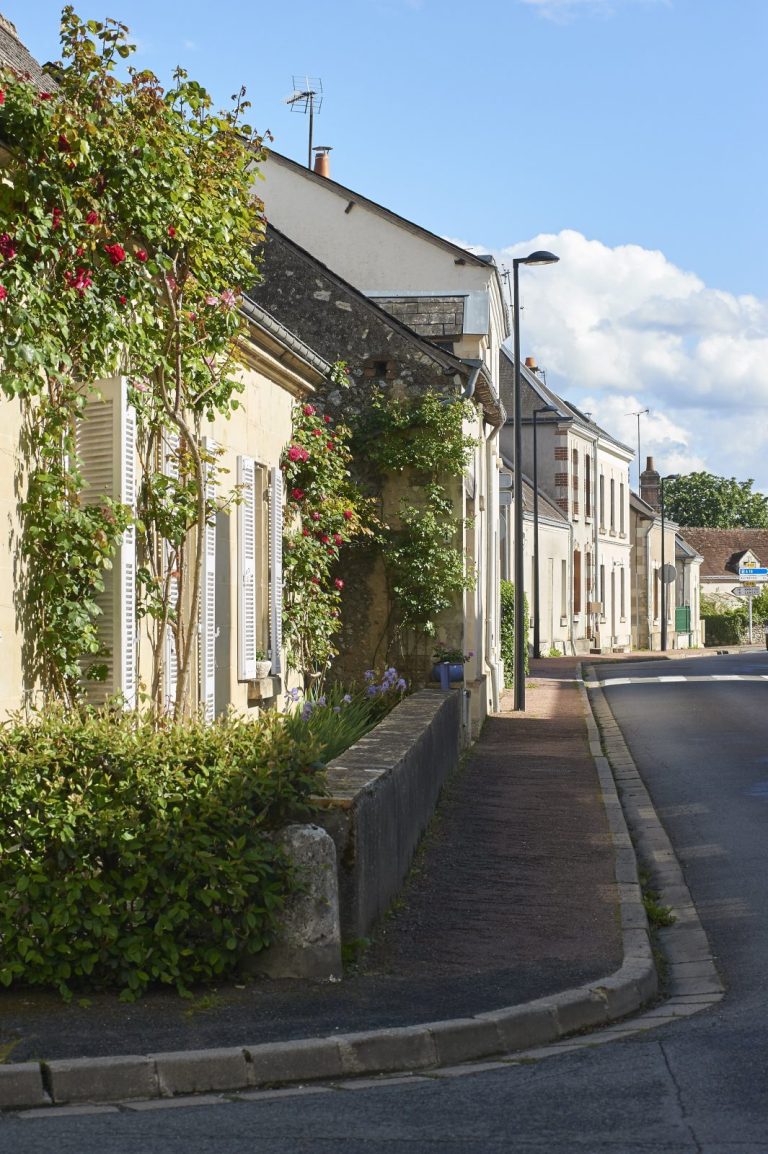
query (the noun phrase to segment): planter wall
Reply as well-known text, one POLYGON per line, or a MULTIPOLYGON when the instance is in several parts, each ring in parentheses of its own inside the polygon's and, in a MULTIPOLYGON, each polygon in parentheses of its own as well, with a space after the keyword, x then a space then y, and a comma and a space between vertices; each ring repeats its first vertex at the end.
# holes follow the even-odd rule
POLYGON ((339 883, 339 904, 342 938, 349 941, 365 937, 399 892, 420 839, 434 811, 443 784, 458 763, 461 744, 461 693, 426 688, 403 701, 369 734, 329 765, 328 782, 330 793, 316 819, 332 837, 336 845, 339 883))

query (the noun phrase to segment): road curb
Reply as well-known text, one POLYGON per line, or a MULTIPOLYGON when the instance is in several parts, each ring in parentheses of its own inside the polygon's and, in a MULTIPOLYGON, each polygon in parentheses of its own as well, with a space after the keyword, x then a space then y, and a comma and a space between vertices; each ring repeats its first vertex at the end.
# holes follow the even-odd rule
POLYGON ((508 1055, 557 1042, 575 1033, 606 1025, 635 1012, 657 995, 658 981, 640 887, 635 853, 610 765, 604 755, 592 705, 579 673, 579 687, 584 701, 590 749, 596 766, 616 855, 615 869, 621 920, 624 962, 618 970, 602 979, 559 994, 465 1018, 425 1023, 415 1026, 220 1049, 0 1065, 0 1110, 21 1110, 39 1107, 171 1098, 178 1095, 229 1092, 359 1076, 434 1069, 508 1055))

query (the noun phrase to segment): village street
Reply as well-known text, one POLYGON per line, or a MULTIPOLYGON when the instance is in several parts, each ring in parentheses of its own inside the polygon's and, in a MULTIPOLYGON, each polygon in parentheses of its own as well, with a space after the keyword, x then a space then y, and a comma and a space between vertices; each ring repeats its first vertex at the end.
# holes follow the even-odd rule
POLYGON ((755 650, 739 654, 594 666, 603 690, 674 846, 727 989, 723 1002, 700 1014, 600 1044, 600 1033, 574 1040, 573 1047, 457 1071, 345 1084, 345 1088, 318 1086, 260 1093, 251 1099, 194 1105, 192 1099, 150 1103, 146 1110, 84 1107, 84 1113, 51 1110, 43 1117, 5 1116, 0 1127, 0 1150, 28 1154, 49 1151, 210 1151, 298 1154, 311 1151, 436 1151, 463 1154, 497 1151, 609 1154, 763 1154, 768 1148, 765 955, 768 948, 768 868, 765 851, 768 760, 764 739, 765 695, 768 685, 768 654, 755 650))

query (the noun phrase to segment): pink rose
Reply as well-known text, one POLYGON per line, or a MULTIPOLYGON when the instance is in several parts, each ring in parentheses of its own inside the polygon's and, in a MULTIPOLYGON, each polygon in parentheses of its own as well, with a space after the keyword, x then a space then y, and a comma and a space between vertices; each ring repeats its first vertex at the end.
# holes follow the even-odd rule
POLYGON ((310 404, 305 404, 302 410, 304 415, 309 416, 314 415, 316 411, 314 407, 310 404))
POLYGON ((337 590, 342 590, 344 587, 344 581, 337 577, 334 581, 334 585, 337 590))
POLYGON ((0 285, 0 301, 6 299, 8 295, 7 289, 4 286, 0 285))

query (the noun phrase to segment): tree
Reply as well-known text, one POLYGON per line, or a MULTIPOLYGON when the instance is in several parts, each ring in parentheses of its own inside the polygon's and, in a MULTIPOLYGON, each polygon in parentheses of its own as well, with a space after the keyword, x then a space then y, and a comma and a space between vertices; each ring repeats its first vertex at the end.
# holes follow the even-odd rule
POLYGON ((3 351, 2 391, 21 401, 27 423, 28 472, 23 544, 35 674, 48 694, 69 700, 77 696, 83 655, 97 656, 95 595, 131 513, 113 502, 84 506, 76 430, 97 380, 117 374, 128 376, 137 417, 142 479, 135 519, 143 557, 139 572, 139 611, 146 619, 153 653, 152 700, 161 709, 165 637, 172 630, 176 665, 176 717, 190 709, 205 534, 216 504, 210 488, 217 461, 201 436, 206 422, 237 407, 235 375, 243 319, 237 307, 240 291, 257 277, 254 250, 264 231, 262 205, 252 193, 253 165, 264 156, 260 139, 242 120, 247 105, 240 90, 229 112, 214 114, 208 94, 179 68, 167 93, 152 73, 129 68, 125 82, 115 76, 116 63, 132 54, 125 27, 114 21, 83 23, 69 6, 62 13, 63 62, 46 93, 9 68, 0 72, 0 134, 4 147, 0 202, 0 339, 3 351))
POLYGON ((720 528, 732 528, 739 527, 762 528, 768 527, 768 497, 752 491, 754 480, 738 481, 734 478, 721 477, 703 471, 687 474, 666 482, 664 487, 665 513, 670 519, 682 526, 720 528))

